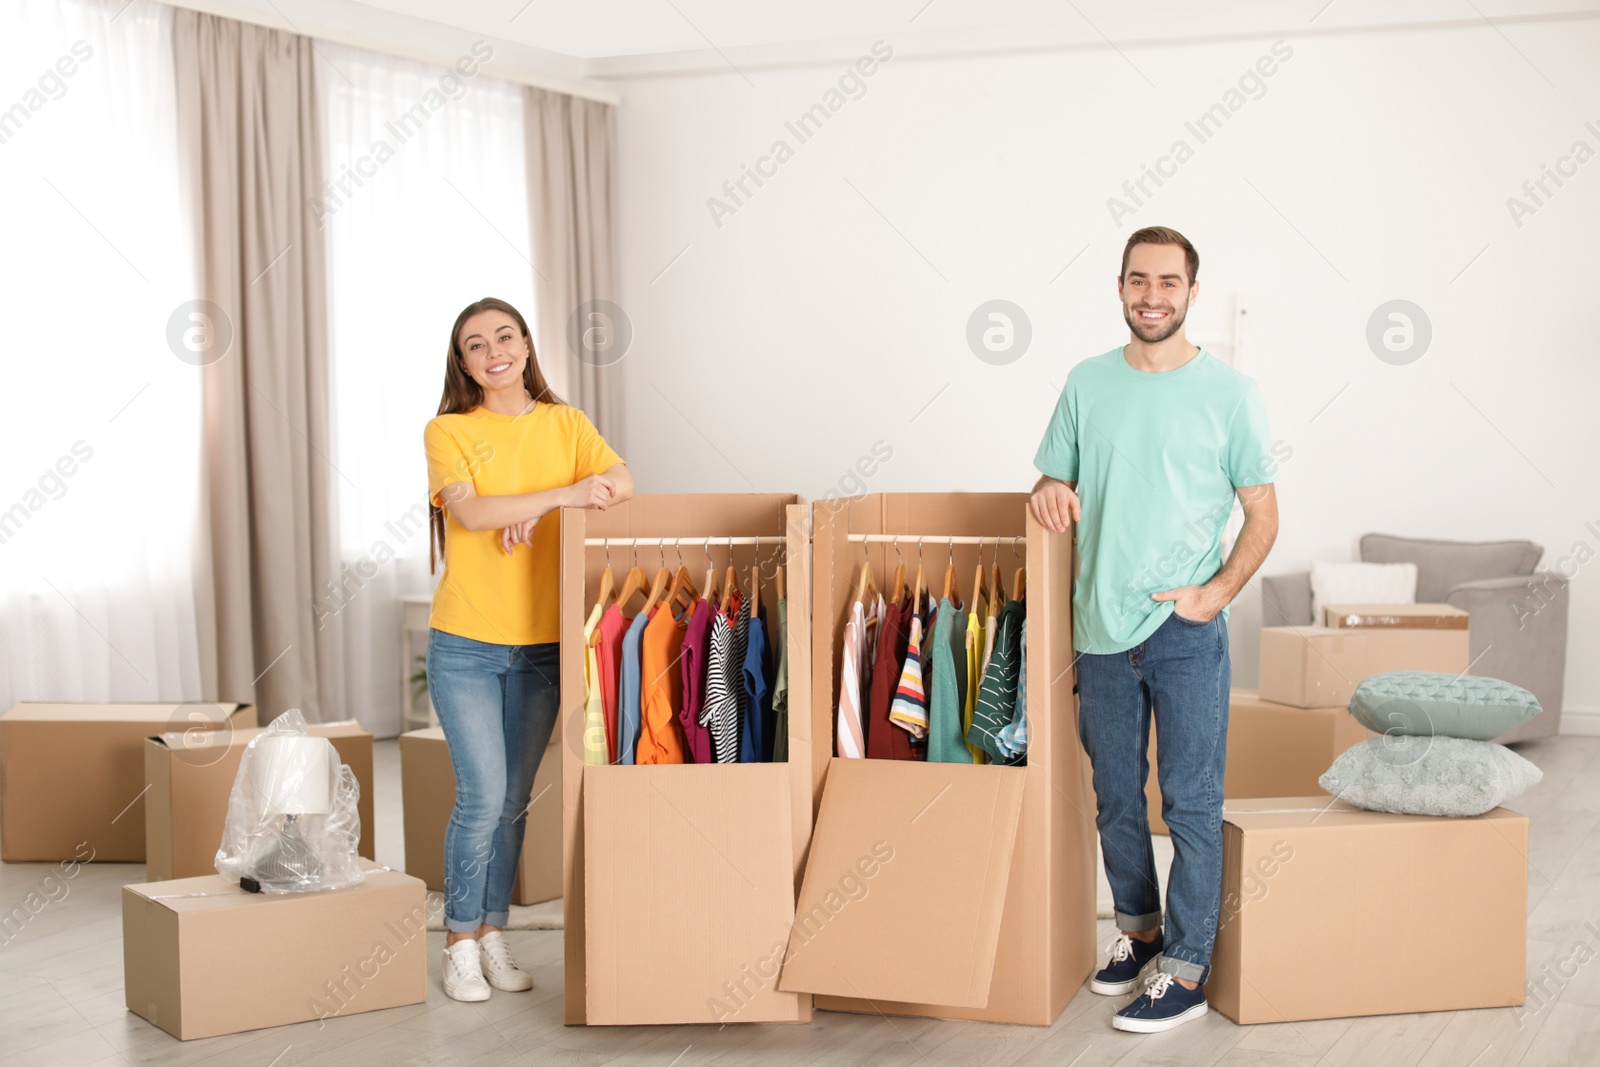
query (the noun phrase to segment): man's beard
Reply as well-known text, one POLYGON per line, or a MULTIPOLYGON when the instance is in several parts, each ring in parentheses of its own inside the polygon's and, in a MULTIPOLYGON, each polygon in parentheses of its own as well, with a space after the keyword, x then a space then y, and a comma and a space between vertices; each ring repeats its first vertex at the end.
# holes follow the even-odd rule
POLYGON ((1174 306, 1168 318, 1162 324, 1146 324, 1139 320, 1136 311, 1124 305, 1124 317, 1131 330, 1145 343, 1158 343, 1169 338, 1184 325, 1186 315, 1186 308, 1180 309, 1174 306), (1153 334, 1146 331, 1156 330, 1153 334))

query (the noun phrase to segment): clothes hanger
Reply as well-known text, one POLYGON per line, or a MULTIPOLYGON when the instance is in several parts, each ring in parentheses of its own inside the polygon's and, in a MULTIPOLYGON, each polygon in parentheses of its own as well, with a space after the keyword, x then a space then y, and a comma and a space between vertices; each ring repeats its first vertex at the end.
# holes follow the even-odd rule
POLYGON ((971 611, 978 614, 981 619, 985 617, 990 605, 990 598, 982 558, 983 540, 980 534, 978 541, 978 557, 971 601, 971 611), (980 602, 984 606, 982 611, 979 606, 980 602))
POLYGON ((666 598, 668 604, 672 607, 675 617, 679 617, 692 606, 700 596, 689 570, 682 557, 680 540, 674 544, 678 560, 678 565, 666 598))
POLYGON ((959 591, 955 583, 955 576, 953 558, 954 544, 952 540, 948 545, 949 553, 943 588, 942 599, 950 601, 953 606, 957 604, 957 598, 959 591))
POLYGON ((857 585, 856 600, 870 610, 870 598, 877 593, 875 580, 866 544, 863 542, 863 559, 857 585))
POLYGON ((737 575, 734 565, 734 551, 733 538, 730 534, 729 541, 729 563, 725 576, 722 597, 722 604, 725 610, 732 605, 734 596, 738 592, 737 575))
POLYGON ((760 571, 759 548, 756 556, 752 561, 750 569, 750 615, 752 619, 759 617, 760 605, 760 590, 762 582, 762 576, 760 571))
POLYGON ((599 582, 599 589, 596 604, 603 609, 615 590, 615 576, 611 566, 609 555, 609 539, 604 539, 605 568, 601 575, 599 582))
POLYGON ((637 564, 637 544, 632 545, 632 561, 633 565, 625 577, 621 588, 618 593, 616 602, 620 610, 626 611, 626 606, 636 594, 646 591, 648 576, 637 564))
POLYGON ((998 615, 1000 610, 1009 599, 1004 588, 999 559, 999 538, 994 543, 994 555, 990 585, 991 603, 994 614, 998 615))
POLYGON ((927 590, 923 560, 923 538, 919 535, 917 547, 917 566, 914 583, 914 610, 920 613, 927 590))
POLYGON ((660 604, 672 580, 672 571, 665 566, 664 555, 664 548, 658 547, 661 557, 661 563, 652 581, 648 599, 643 610, 648 614, 660 604))
POLYGON ((703 595, 711 606, 715 608, 717 601, 717 592, 715 586, 715 565, 710 552, 711 537, 707 537, 703 545, 703 551, 706 556, 707 564, 703 595))
POLYGON ((898 533, 892 543, 897 555, 897 563, 893 580, 890 601, 897 605, 901 604, 906 591, 906 566, 899 547, 898 533))
POLYGON ((1018 538, 1014 537, 1012 541, 1012 548, 1014 554, 1020 562, 1013 576, 1011 599, 1019 602, 1025 598, 1026 586, 1026 571, 1024 558, 1017 551, 1017 544, 1018 538))

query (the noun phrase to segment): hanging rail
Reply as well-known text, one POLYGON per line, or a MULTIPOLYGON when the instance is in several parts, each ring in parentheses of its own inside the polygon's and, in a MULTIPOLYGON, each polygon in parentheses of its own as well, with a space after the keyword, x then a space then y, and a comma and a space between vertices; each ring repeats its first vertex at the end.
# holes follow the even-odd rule
POLYGON ((772 545, 785 543, 788 539, 784 535, 767 536, 738 536, 732 537, 718 536, 651 537, 629 538, 586 538, 583 544, 587 547, 628 546, 650 547, 671 546, 711 547, 772 545))
POLYGON ((899 534, 848 534, 848 541, 852 543, 892 543, 913 544, 919 541, 960 545, 979 545, 1012 544, 1025 543, 1027 539, 1024 535, 1011 535, 974 536, 899 534))

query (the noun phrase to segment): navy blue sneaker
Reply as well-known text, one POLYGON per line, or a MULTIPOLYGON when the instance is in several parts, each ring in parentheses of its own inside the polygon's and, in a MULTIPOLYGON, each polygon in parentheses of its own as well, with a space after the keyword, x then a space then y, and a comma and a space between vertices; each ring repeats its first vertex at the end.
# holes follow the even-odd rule
POLYGON ((1162 952, 1164 945, 1164 934, 1159 929, 1155 938, 1150 943, 1137 940, 1120 932, 1109 949, 1109 962, 1090 979, 1089 987, 1092 992, 1104 995, 1124 995, 1136 988, 1140 976, 1148 964, 1162 952))
POLYGON ((1209 1010, 1202 985, 1190 990, 1178 983, 1171 974, 1157 971, 1148 981, 1144 992, 1131 1003, 1117 1012, 1112 1019, 1113 1027, 1120 1030, 1144 1033, 1153 1033, 1168 1030, 1204 1015, 1209 1010))

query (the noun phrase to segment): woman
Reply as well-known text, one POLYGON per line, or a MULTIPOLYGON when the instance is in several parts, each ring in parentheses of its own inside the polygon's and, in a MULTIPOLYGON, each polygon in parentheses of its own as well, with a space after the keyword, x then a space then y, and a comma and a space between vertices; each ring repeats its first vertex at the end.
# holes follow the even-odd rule
MULTIPOLYGON (((633 495, 629 471, 584 415, 552 394, 538 366, 523 316, 502 299, 486 298, 463 309, 452 328, 440 414, 426 425, 432 542, 443 546, 444 570, 433 597, 427 659, 428 690, 444 731, 457 780, 457 795, 445 839, 445 992, 456 1000, 482 1001, 491 989, 531 990, 532 978, 517 967, 503 936, 535 772, 551 736, 559 701, 559 610, 558 529, 539 520, 558 507, 607 507, 633 495)), ((438 558, 430 546, 430 569, 438 558)))

